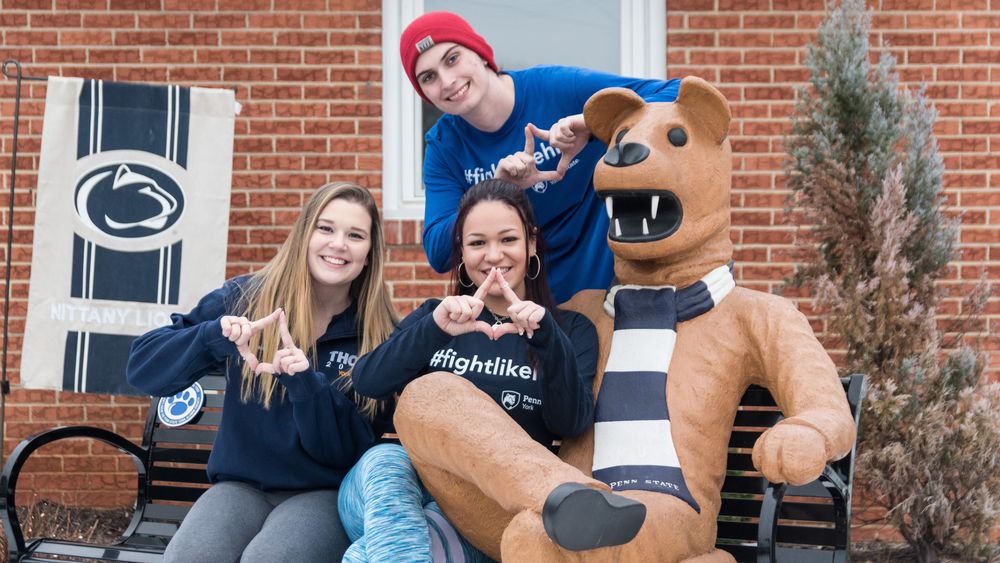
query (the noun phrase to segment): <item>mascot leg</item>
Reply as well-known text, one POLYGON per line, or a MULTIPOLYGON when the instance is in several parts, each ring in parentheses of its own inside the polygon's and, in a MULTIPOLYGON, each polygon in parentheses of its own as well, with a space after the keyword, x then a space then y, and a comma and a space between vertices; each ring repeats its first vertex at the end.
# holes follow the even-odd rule
POLYGON ((591 478, 561 460, 549 450, 533 440, 491 398, 465 379, 450 373, 436 372, 421 377, 407 385, 399 400, 394 421, 399 436, 423 482, 453 523, 470 542, 495 559, 499 559, 501 534, 511 518, 526 509, 539 514, 550 492, 561 484, 572 482, 607 491, 607 485, 591 478))

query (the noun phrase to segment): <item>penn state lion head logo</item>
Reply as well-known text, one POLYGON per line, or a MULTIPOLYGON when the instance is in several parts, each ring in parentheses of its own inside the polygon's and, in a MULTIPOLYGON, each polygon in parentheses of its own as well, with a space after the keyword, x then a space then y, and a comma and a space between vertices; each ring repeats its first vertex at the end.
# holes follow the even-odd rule
POLYGON ((520 404, 521 398, 521 393, 509 390, 503 390, 501 397, 501 402, 503 407, 507 410, 511 410, 515 408, 520 404))
POLYGON ((173 178, 163 171, 145 164, 131 162, 106 165, 86 173, 78 180, 75 198, 75 211, 87 226, 112 237, 131 239, 147 237, 162 232, 177 222, 182 214, 184 206, 184 197, 180 186, 173 178))

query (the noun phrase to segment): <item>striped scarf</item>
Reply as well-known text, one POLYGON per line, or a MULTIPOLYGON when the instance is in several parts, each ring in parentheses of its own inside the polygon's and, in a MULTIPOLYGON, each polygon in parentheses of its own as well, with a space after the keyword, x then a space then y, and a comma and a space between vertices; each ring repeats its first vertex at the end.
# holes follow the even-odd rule
POLYGON ((667 373, 676 340, 676 323, 689 320, 712 309, 735 287, 730 264, 715 269, 696 283, 679 290, 672 286, 649 287, 632 285, 616 286, 609 291, 604 305, 607 312, 615 319, 612 342, 596 405, 595 444, 592 476, 612 486, 612 490, 648 490, 677 496, 700 513, 700 508, 687 488, 673 443, 666 394, 667 373))

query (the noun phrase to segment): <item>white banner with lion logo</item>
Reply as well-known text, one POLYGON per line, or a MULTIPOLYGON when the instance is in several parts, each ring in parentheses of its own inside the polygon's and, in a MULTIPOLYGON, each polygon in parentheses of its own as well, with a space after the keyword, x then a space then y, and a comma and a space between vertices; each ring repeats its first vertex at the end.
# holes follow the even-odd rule
POLYGON ((225 272, 235 106, 234 91, 159 85, 148 85, 53 77, 48 82, 40 160, 28 312, 20 374, 23 387, 117 394, 141 394, 126 384, 125 369, 130 345, 135 336, 170 322, 169 313, 189 310, 201 296, 222 284, 225 272))

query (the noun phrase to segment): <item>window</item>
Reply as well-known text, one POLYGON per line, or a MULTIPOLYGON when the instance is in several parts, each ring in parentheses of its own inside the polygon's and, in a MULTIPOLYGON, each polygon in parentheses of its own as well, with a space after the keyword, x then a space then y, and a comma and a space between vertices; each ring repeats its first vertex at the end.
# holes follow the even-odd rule
POLYGON ((421 219, 423 215, 423 187, 421 177, 424 132, 437 120, 437 110, 422 101, 413 90, 401 67, 399 56, 399 38, 405 26, 424 12, 446 10, 461 14, 493 47, 498 65, 503 69, 514 69, 541 64, 557 64, 594 68, 624 75, 662 79, 666 77, 665 50, 666 17, 664 0, 553 0, 542 2, 534 0, 382 0, 383 32, 383 208, 386 219, 421 219))

